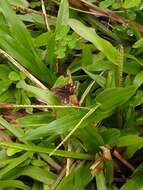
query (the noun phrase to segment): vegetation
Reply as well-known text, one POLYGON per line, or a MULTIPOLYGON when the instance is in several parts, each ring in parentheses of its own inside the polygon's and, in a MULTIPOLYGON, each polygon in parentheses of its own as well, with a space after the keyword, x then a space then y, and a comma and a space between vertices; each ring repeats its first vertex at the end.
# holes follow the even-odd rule
POLYGON ((22 0, 0 0, 0 110, 1 114, 0 119, 0 190, 97 190, 143 190, 143 159, 142 155, 143 147, 143 132, 142 128, 143 122, 143 41, 143 4, 141 0, 69 0, 60 0, 42 1, 34 0, 30 1, 22 0))

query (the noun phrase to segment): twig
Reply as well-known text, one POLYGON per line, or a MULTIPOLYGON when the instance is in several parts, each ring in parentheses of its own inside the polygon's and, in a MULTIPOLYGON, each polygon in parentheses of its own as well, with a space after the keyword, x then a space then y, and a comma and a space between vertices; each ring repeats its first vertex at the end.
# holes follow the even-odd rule
MULTIPOLYGON (((67 158, 66 169, 66 176, 68 176, 70 172, 70 167, 72 162, 71 158, 67 158)), ((72 150, 72 146, 70 142, 68 142, 68 151, 71 151, 72 150)))
POLYGON ((6 52, 0 48, 0 54, 1 54, 6 58, 15 66, 23 73, 34 83, 39 87, 46 90, 49 89, 44 85, 35 77, 26 69, 21 65, 12 57, 6 52))
POLYGON ((135 169, 128 161, 121 156, 117 150, 114 150, 113 155, 119 160, 128 168, 132 171, 136 170, 135 169))
MULTIPOLYGON (((55 190, 57 186, 63 178, 65 176, 66 172, 66 169, 65 166, 57 178, 51 189, 51 190, 55 190)), ((71 164, 72 164, 71 167, 71 171, 76 165, 76 163, 73 163, 73 160, 71 164)))
POLYGON ((55 181, 51 189, 51 190, 55 190, 57 186, 63 178, 64 177, 66 172, 66 168, 64 168, 59 175, 55 181))
POLYGON ((42 8, 43 15, 45 23, 45 25, 48 31, 51 31, 51 29, 50 29, 47 16, 44 2, 45 1, 41 0, 42 8))
MULTIPOLYGON (((13 4, 14 3, 11 3, 11 7, 14 9, 18 9, 25 13, 33 13, 41 16, 44 14, 42 12, 38 11, 25 7, 13 4)), ((52 19, 56 20, 56 17, 46 14, 46 16, 52 19)))

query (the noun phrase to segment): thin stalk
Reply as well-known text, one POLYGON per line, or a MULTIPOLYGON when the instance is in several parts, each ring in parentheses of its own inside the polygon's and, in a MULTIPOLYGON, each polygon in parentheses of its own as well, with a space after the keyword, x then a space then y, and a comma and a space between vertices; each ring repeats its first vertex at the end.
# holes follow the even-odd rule
MULTIPOLYGON (((72 161, 71 158, 67 158, 66 167, 66 175, 67 177, 70 173, 70 169, 72 161)), ((72 146, 69 140, 68 145, 68 151, 72 151, 72 146)))
MULTIPOLYGON (((118 87, 122 87, 123 83, 123 71, 124 57, 124 51, 123 46, 120 46, 119 49, 119 56, 117 61, 118 65, 117 70, 117 85, 118 87)), ((117 124, 119 128, 121 128, 123 123, 122 113, 122 109, 120 106, 117 111, 117 124)))
POLYGON ((61 105, 20 105, 5 103, 0 103, 0 108, 6 109, 19 108, 38 108, 36 109, 43 108, 69 108, 82 109, 89 110, 91 109, 87 107, 73 106, 75 105, 70 106, 72 105, 63 105, 65 106, 61 105))
POLYGON ((114 150, 113 155, 119 160, 128 168, 133 172, 135 169, 128 161, 121 156, 117 150, 114 150))
MULTIPOLYGON (((32 13, 42 16, 43 13, 39 11, 36 11, 36 10, 25 7, 11 3, 11 6, 14 10, 17 9, 25 13, 32 13)), ((56 20, 56 17, 46 14, 47 17, 52 19, 56 20)))
POLYGON ((117 86, 122 87, 123 79, 123 71, 124 57, 124 49, 122 45, 120 45, 119 50, 119 55, 117 61, 118 66, 117 71, 118 74, 117 79, 117 86))
POLYGON ((47 16, 44 2, 45 1, 41 0, 42 10, 44 19, 45 25, 47 29, 47 31, 51 31, 51 29, 50 29, 47 16))
POLYGON ((35 77, 25 68, 21 65, 12 57, 6 52, 0 48, 0 54, 1 54, 7 59, 15 66, 23 73, 34 83, 39 87, 46 90, 49 89, 44 85, 35 77))

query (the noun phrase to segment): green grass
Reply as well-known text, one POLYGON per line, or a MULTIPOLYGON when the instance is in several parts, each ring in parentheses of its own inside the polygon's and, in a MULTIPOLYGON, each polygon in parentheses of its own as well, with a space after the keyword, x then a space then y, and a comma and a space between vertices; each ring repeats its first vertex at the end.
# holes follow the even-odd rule
POLYGON ((115 0, 87 1, 83 0, 79 3, 55 0, 43 2, 34 0, 30 1, 24 0, 0 0, 0 7, 0 114, 0 190, 119 190, 139 190, 143 189, 142 155, 143 143, 142 131, 143 119, 143 52, 143 30, 142 21, 143 17, 141 0, 115 0), (47 12, 46 23, 43 9, 44 5, 47 12))

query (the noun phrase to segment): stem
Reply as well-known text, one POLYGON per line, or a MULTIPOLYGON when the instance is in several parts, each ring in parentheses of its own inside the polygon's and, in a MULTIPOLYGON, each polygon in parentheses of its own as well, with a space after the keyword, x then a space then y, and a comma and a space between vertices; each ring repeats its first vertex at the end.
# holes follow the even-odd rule
POLYGON ((6 58, 15 66, 23 73, 34 83, 39 87, 46 90, 49 89, 44 85, 35 77, 25 68, 21 65, 12 57, 6 52, 0 48, 0 54, 1 54, 6 58))
POLYGON ((51 31, 51 29, 50 29, 47 16, 44 2, 45 1, 41 0, 42 8, 43 15, 45 23, 45 25, 48 31, 51 31))

